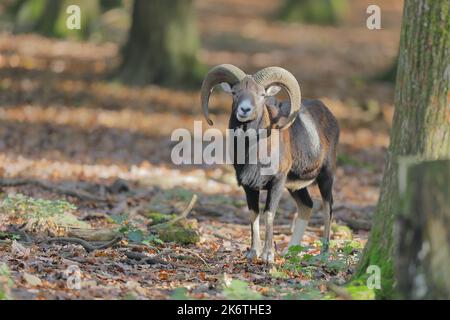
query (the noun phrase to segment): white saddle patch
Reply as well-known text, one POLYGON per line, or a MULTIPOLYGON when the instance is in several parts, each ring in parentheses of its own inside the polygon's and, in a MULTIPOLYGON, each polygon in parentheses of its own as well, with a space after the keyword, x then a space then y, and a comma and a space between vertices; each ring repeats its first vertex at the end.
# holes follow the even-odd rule
POLYGON ((315 155, 319 155, 321 146, 320 141, 319 133, 318 132, 315 124, 314 121, 308 112, 303 112, 305 113, 300 113, 300 117, 299 117, 302 123, 308 134, 309 139, 312 150, 315 154, 315 155))

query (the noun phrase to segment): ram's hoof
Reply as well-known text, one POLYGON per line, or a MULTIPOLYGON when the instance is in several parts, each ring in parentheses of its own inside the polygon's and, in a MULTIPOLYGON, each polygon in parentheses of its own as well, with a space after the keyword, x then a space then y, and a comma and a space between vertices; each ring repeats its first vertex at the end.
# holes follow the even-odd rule
POLYGON ((269 264, 274 263, 274 252, 272 251, 263 251, 261 258, 264 262, 269 263, 269 264))
POLYGON ((246 255, 245 255, 248 261, 253 261, 257 259, 260 255, 260 251, 259 253, 258 251, 254 249, 251 249, 247 251, 246 255))

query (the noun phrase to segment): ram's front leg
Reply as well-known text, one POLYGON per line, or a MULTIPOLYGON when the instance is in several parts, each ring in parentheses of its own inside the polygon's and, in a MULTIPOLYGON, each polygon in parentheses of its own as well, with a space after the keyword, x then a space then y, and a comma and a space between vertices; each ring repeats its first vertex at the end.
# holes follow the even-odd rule
POLYGON ((274 180, 268 190, 266 204, 264 212, 265 228, 265 238, 263 251, 261 256, 262 260, 268 263, 274 263, 274 254, 273 231, 273 224, 275 216, 279 201, 281 198, 284 188, 286 177, 274 178, 274 180))
POLYGON ((261 253, 261 245, 259 225, 260 216, 259 213, 259 194, 260 194, 259 190, 249 189, 251 188, 244 187, 245 192, 248 206, 251 216, 251 246, 250 250, 246 254, 247 259, 251 261, 258 258, 261 253))

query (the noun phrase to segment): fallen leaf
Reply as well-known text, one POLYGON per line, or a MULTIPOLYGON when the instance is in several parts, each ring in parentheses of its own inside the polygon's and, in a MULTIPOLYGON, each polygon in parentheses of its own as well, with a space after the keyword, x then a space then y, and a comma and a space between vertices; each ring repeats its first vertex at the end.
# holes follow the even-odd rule
POLYGON ((20 243, 15 240, 12 242, 11 249, 11 253, 19 257, 25 257, 29 256, 30 252, 30 250, 31 249, 27 248, 20 243))
POLYGON ((160 280, 164 280, 164 281, 168 280, 169 276, 169 274, 165 271, 163 270, 159 272, 159 278, 160 280))
POLYGON ((29 285, 34 286, 41 286, 42 284, 42 282, 40 278, 34 275, 28 273, 24 273, 23 276, 24 279, 29 285))

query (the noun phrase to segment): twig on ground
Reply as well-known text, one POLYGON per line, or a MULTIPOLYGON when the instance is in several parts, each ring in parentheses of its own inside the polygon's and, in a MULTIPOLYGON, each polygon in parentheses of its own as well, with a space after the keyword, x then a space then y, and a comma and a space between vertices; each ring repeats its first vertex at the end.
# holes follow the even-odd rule
POLYGON ((198 198, 196 194, 194 194, 189 204, 188 205, 178 216, 173 219, 169 221, 151 226, 147 229, 151 230, 155 230, 165 226, 171 225, 183 219, 185 219, 194 206, 198 198))
POLYGON ((72 243, 73 244, 78 244, 82 246, 87 252, 92 252, 92 251, 105 249, 111 247, 117 243, 122 239, 121 237, 117 237, 110 241, 101 245, 96 246, 83 239, 70 237, 59 237, 55 238, 50 238, 43 240, 39 242, 40 244, 45 243, 58 242, 68 244, 72 243))
POLYGON ((17 178, 13 179, 0 179, 0 187, 15 187, 25 185, 33 185, 41 188, 46 190, 75 197, 81 200, 93 201, 100 202, 104 202, 108 201, 106 198, 93 195, 89 193, 84 191, 66 187, 62 186, 55 185, 48 182, 35 179, 26 179, 17 178))
POLYGON ((195 256, 200 260, 202 261, 205 266, 209 267, 209 265, 201 256, 201 255, 193 251, 186 248, 182 248, 180 247, 175 250, 178 250, 183 251, 187 253, 189 253, 195 256))
POLYGON ((144 249, 150 249, 154 250, 159 253, 160 251, 160 249, 155 246, 147 244, 137 243, 139 244, 132 243, 128 243, 126 247, 129 248, 133 249, 135 252, 136 250, 140 252, 144 251, 144 249))
POLYGON ((164 260, 154 257, 150 257, 142 253, 132 251, 128 251, 124 253, 129 259, 136 260, 144 262, 148 264, 159 264, 168 265, 179 266, 179 265, 173 262, 164 261, 164 260))
POLYGON ((9 228, 8 233, 13 235, 17 235, 21 237, 20 238, 21 242, 28 243, 34 242, 31 236, 24 230, 26 225, 27 224, 24 224, 20 226, 15 225, 11 225, 9 228))
POLYGON ((371 220, 359 219, 348 217, 344 219, 342 219, 348 227, 349 227, 354 230, 370 230, 372 226, 372 222, 371 220))
POLYGON ((232 242, 236 242, 236 240, 230 237, 227 237, 216 232, 213 232, 212 235, 218 238, 228 241, 232 242))

